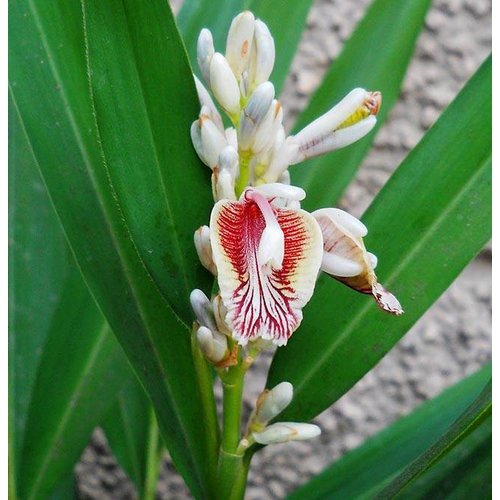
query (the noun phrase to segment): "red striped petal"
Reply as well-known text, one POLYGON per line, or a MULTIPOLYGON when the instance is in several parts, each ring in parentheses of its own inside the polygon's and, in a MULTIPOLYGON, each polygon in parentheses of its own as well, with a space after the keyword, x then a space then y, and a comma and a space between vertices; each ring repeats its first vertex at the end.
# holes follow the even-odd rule
POLYGON ((224 200, 217 203, 212 211, 210 227, 213 256, 218 272, 218 278, 222 299, 228 311, 226 320, 233 331, 233 335, 242 345, 259 337, 270 339, 277 345, 284 345, 302 321, 302 308, 308 301, 312 295, 321 263, 323 246, 321 232, 317 223, 311 215, 302 210, 278 209, 273 207, 273 211, 284 234, 284 257, 281 269, 260 266, 258 260, 258 250, 263 230, 267 226, 258 205, 252 200, 245 199, 238 202, 224 200))

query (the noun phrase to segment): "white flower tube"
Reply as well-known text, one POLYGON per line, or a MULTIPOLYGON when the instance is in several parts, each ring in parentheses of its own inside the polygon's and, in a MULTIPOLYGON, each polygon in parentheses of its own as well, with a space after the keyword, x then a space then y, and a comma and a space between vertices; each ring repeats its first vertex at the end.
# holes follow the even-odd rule
POLYGON ((257 443, 265 445, 272 444, 290 442, 288 441, 306 440, 316 437, 321 434, 321 429, 317 426, 313 424, 289 422, 280 422, 271 425, 261 432, 253 432, 253 437, 257 443))

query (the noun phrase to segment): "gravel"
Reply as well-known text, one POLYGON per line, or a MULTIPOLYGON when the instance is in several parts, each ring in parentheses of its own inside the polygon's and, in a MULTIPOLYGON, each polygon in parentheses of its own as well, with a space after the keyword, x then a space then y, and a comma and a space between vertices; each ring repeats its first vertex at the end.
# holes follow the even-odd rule
MULTIPOLYGON (((314 420, 324 431, 316 440, 265 447, 253 460, 247 493, 247 500, 279 499, 320 471, 334 460, 421 403, 472 372, 491 359, 491 246, 488 246, 394 349, 345 396, 314 420)), ((435 0, 427 18, 403 86, 401 97, 378 135, 355 180, 341 201, 341 205, 359 217, 397 166, 450 102, 491 50, 491 2, 487 0, 435 0)), ((308 17, 307 26, 282 96, 286 122, 290 125, 318 86, 331 60, 335 58, 369 4, 368 0, 316 0, 308 17)), ((78 487, 81 499, 134 499, 137 493, 111 454, 102 431, 97 428, 76 469, 78 487)), ((166 454, 162 465, 157 498, 175 500, 191 498, 166 454)), ((270 359, 268 355, 262 357, 254 368, 245 395, 245 410, 248 414, 263 386, 270 359)))

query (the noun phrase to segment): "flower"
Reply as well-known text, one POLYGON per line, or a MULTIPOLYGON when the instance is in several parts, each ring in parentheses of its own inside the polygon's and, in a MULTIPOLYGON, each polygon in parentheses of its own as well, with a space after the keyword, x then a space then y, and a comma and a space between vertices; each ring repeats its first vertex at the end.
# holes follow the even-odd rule
POLYGON ((370 132, 375 125, 382 98, 380 93, 358 88, 353 90, 331 109, 294 135, 287 137, 282 122, 283 110, 269 79, 275 59, 274 41, 266 25, 247 10, 235 17, 228 32, 225 55, 215 51, 212 35, 206 28, 200 32, 197 47, 197 60, 203 80, 232 124, 226 129, 216 104, 201 81, 194 77, 202 111, 191 127, 192 142, 199 157, 212 171, 212 193, 216 202, 211 214, 209 227, 204 226, 195 233, 195 244, 202 264, 217 277, 220 291, 213 303, 217 326, 202 324, 199 340, 206 353, 213 356, 217 329, 231 336, 242 346, 260 339, 269 340, 279 346, 285 345, 302 320, 302 309, 312 296, 318 274, 321 270, 359 292, 372 295, 383 310, 395 314, 403 312, 398 300, 379 283, 374 270, 378 259, 366 250, 362 239, 368 231, 360 221, 340 209, 324 208, 310 214, 299 207, 306 194, 302 189, 290 185, 289 166, 351 144, 370 132))
POLYGON ((233 333, 233 337, 242 345, 257 338, 270 339, 277 345, 284 345, 302 321, 302 308, 312 296, 323 253, 323 242, 319 225, 309 213, 300 209, 278 208, 272 201, 278 193, 284 194, 279 188, 274 192, 269 184, 263 192, 252 188, 247 189, 238 201, 222 200, 216 203, 212 211, 210 222, 210 236, 213 260, 218 272, 218 282, 223 303, 227 310, 226 321, 233 333))

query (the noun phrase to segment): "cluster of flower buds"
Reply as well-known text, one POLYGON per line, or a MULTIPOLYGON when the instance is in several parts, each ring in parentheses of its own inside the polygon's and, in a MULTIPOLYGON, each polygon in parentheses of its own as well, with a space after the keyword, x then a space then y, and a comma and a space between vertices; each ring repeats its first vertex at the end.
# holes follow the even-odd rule
POLYGON ((199 79, 195 78, 201 109, 198 119, 192 124, 191 135, 194 146, 201 160, 212 169, 212 189, 215 200, 227 199, 236 200, 247 186, 256 186, 266 183, 289 183, 288 166, 348 145, 362 137, 374 127, 381 100, 381 93, 355 89, 333 108, 294 136, 287 137, 282 123, 283 113, 280 102, 276 99, 274 86, 268 79, 274 66, 275 54, 274 41, 266 25, 248 10, 237 16, 232 22, 227 38, 225 55, 215 52, 212 35, 208 29, 203 29, 199 36, 197 46, 197 60, 203 80, 231 122, 231 127, 224 128, 223 120, 215 104, 206 88, 199 79))
POLYGON ((246 435, 241 444, 243 448, 247 447, 254 442, 265 445, 285 442, 297 440, 305 440, 318 436, 321 432, 320 428, 313 424, 290 422, 279 422, 268 425, 270 421, 279 415, 291 402, 293 398, 293 386, 288 382, 282 382, 270 390, 266 390, 259 396, 256 406, 250 418, 247 428, 246 435))

